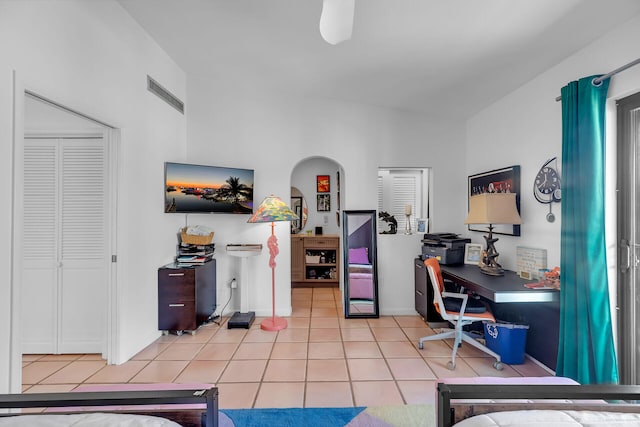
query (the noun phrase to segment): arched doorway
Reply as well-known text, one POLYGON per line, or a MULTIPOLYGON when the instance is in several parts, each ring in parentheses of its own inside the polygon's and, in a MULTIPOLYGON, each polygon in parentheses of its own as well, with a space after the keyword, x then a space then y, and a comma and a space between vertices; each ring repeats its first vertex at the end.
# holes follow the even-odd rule
POLYGON ((342 197, 343 179, 344 175, 342 167, 335 160, 324 157, 311 157, 302 160, 292 168, 291 179, 292 195, 292 207, 300 206, 299 211, 303 213, 306 205, 306 221, 292 228, 291 253, 292 257, 291 272, 292 287, 307 286, 341 287, 342 277, 340 265, 341 255, 341 228, 340 219, 343 202, 342 197), (322 239, 305 239, 317 246, 306 250, 303 242, 306 237, 322 236, 322 239), (305 258, 308 252, 311 258, 305 258))

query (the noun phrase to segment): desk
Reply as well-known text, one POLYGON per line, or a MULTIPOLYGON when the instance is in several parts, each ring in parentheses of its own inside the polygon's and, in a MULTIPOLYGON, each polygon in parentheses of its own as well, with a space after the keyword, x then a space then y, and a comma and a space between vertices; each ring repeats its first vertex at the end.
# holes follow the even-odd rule
POLYGON ((525 352, 554 371, 556 366, 559 335, 559 291, 554 289, 531 289, 524 287, 524 283, 532 282, 521 278, 513 271, 505 270, 504 276, 492 276, 482 273, 476 265, 441 265, 442 277, 452 281, 479 295, 488 301, 494 315, 498 320, 529 326, 525 352))
POLYGON ((520 278, 514 271, 506 270, 504 276, 492 276, 482 273, 478 266, 474 265, 441 265, 442 274, 444 279, 448 279, 489 300, 496 303, 518 303, 551 302, 559 301, 559 291, 552 289, 529 289, 524 286, 525 283, 530 283, 533 281, 520 278))

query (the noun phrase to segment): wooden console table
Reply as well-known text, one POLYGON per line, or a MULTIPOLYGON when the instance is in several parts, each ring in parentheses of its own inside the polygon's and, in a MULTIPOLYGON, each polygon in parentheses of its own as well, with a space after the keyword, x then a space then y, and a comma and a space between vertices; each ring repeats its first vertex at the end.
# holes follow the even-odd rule
POLYGON ((291 278, 292 282, 304 283, 306 285, 313 284, 313 286, 324 285, 335 287, 338 286, 340 274, 339 265, 340 252, 339 249, 340 240, 338 236, 334 235, 324 235, 308 236, 299 234, 291 236, 291 278))

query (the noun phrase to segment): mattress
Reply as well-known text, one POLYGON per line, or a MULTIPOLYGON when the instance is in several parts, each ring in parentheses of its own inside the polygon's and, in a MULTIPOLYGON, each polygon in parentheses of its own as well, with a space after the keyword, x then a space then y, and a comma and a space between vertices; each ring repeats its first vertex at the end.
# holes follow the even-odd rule
POLYGON ((453 427, 512 427, 516 426, 523 427, 614 427, 640 426, 640 413, 620 413, 600 411, 549 410, 524 410, 522 411, 513 411, 497 412, 475 416, 456 423, 453 427))
POLYGON ((180 427, 180 425, 170 420, 164 418, 144 415, 120 414, 112 413, 101 413, 68 414, 44 415, 23 415, 0 418, 0 427, 69 427, 73 426, 92 427, 107 427, 111 426, 128 427, 180 427))
POLYGON ((349 299, 373 300, 373 273, 372 266, 368 264, 349 264, 349 299))

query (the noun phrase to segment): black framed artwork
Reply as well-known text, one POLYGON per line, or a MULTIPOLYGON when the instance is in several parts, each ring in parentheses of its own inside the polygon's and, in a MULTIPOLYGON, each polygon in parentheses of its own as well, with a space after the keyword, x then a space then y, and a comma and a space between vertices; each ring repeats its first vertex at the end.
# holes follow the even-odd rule
MULTIPOLYGON (((468 197, 479 194, 488 193, 516 193, 516 205, 518 213, 520 214, 520 196, 521 192, 520 183, 520 165, 516 165, 468 176, 468 197)), ((504 225, 496 224, 492 233, 505 235, 520 236, 520 225, 504 225)), ((468 230, 473 231, 484 232, 488 232, 488 226, 479 228, 477 224, 468 224, 468 230)))
POLYGON ((319 212, 323 212, 330 211, 330 195, 328 194, 318 194, 317 197, 317 211, 319 212))

